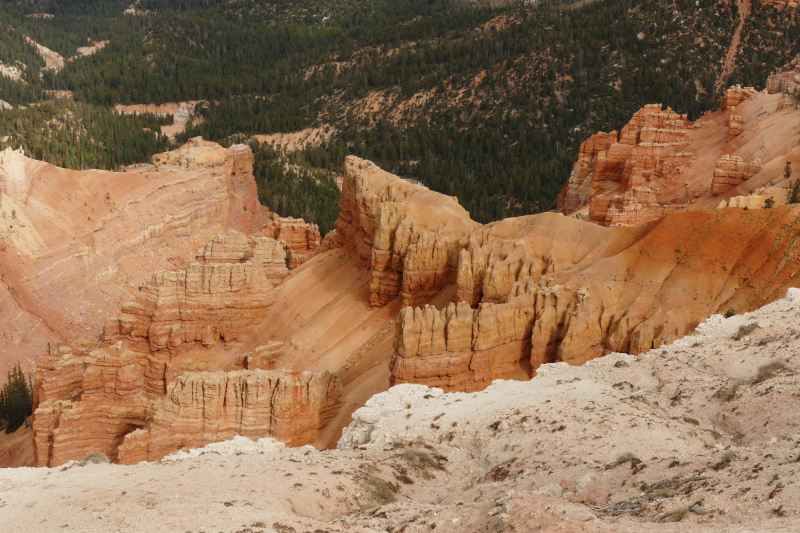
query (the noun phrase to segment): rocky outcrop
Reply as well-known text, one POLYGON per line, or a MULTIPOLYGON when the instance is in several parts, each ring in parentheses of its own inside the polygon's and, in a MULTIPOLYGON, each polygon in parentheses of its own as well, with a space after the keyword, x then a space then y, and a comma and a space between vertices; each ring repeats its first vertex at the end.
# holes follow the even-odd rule
POLYGON ((618 132, 614 131, 609 133, 600 133, 593 135, 581 144, 577 161, 574 165, 567 184, 562 190, 558 197, 557 204, 560 210, 565 213, 571 213, 588 204, 589 200, 596 192, 592 191, 595 168, 604 168, 609 147, 617 141, 618 132), (597 161, 602 156, 602 162, 597 161))
POLYGON ((711 191, 716 196, 724 193, 730 189, 738 186, 760 171, 762 167, 760 160, 756 159, 750 163, 746 163, 742 157, 736 156, 723 155, 715 164, 714 172, 711 191))
POLYGON ((283 353, 283 342, 271 341, 267 345, 261 346, 250 352, 237 356, 235 366, 235 370, 254 370, 258 369, 265 370, 274 370, 276 361, 283 353))
POLYGON ((727 200, 722 200, 718 206, 717 209, 734 208, 759 209, 781 207, 787 205, 791 190, 776 187, 762 188, 764 187, 755 190, 752 194, 745 196, 736 196, 732 197, 727 200))
POLYGON ((370 302, 374 306, 384 305, 400 296, 404 305, 415 305, 428 300, 446 284, 454 282, 457 269, 458 254, 468 243, 470 234, 481 225, 469 219, 469 214, 460 206, 455 198, 436 193, 418 184, 407 181, 383 171, 372 163, 352 156, 346 158, 339 218, 336 222, 337 244, 355 252, 358 266, 371 268, 370 302))
POLYGON ((646 106, 634 114, 631 120, 622 130, 616 139, 616 133, 594 135, 582 144, 578 160, 567 183, 559 196, 558 207, 566 215, 589 203, 588 216, 594 222, 604 226, 636 224, 659 218, 676 209, 673 205, 658 202, 656 190, 647 184, 654 180, 672 175, 678 166, 689 154, 683 153, 683 147, 687 144, 683 139, 691 122, 669 109, 663 112, 660 103, 646 106))
POLYGON ((730 108, 734 108, 758 92, 752 87, 743 87, 740 85, 736 85, 728 88, 725 95, 722 100, 720 106, 720 110, 724 111, 730 108))
POLYGON ((273 289, 288 273, 285 259, 286 253, 281 243, 269 238, 248 239, 243 233, 229 232, 220 235, 198 251, 198 259, 183 271, 157 273, 140 291, 141 295, 136 301, 125 303, 119 316, 107 322, 103 333, 108 340, 123 337, 132 342, 148 342, 150 353, 174 352, 200 344, 206 348, 212 347, 218 342, 228 343, 243 339, 252 331, 252 327, 263 319, 274 298, 273 289))
MULTIPOLYGON (((183 373, 232 366, 236 356, 232 353, 265 317, 274 300, 274 289, 287 275, 284 245, 268 237, 249 237, 239 232, 231 231, 219 235, 198 250, 196 259, 186 270, 158 273, 142 287, 135 300, 124 304, 120 315, 106 322, 101 343, 74 344, 72 348, 62 347, 58 354, 41 357, 36 372, 33 425, 37 464, 54 466, 72 459, 80 459, 89 451, 101 451, 115 461, 123 437, 137 428, 147 426, 169 386, 183 373)), ((246 368, 258 368, 266 363, 263 349, 244 356, 246 368)))
POLYGON ((149 427, 128 434, 119 448, 119 462, 126 464, 157 460, 178 450, 198 448, 210 443, 228 440, 238 435, 253 439, 272 437, 290 445, 302 445, 316 440, 319 430, 327 424, 337 411, 341 396, 341 382, 327 371, 298 373, 282 370, 247 370, 230 372, 205 372, 184 374, 171 385, 157 409, 149 427))
POLYGON ((57 73, 64 68, 65 62, 64 58, 56 52, 34 41, 27 36, 24 36, 25 41, 31 46, 35 48, 37 52, 45 62, 45 66, 44 70, 50 70, 57 73))
POLYGON ((485 227, 475 235, 468 250, 462 252, 459 267, 459 298, 465 301, 442 310, 429 307, 403 310, 397 328, 391 364, 392 383, 420 383, 448 390, 479 390, 495 379, 505 379, 526 369, 530 376, 540 364, 556 361, 578 364, 613 351, 637 354, 669 343, 691 332, 700 321, 711 314, 732 309, 737 313, 752 309, 783 294, 797 272, 794 262, 800 253, 792 244, 800 233, 791 222, 800 212, 800 207, 753 211, 737 210, 699 211, 669 214, 659 220, 635 227, 586 229, 587 223, 551 214, 505 220, 485 227))
POLYGON ((793 93, 795 89, 800 88, 800 61, 800 57, 795 57, 793 61, 767 78, 766 87, 766 91, 770 94, 778 94, 793 93))
POLYGON ((743 132, 744 128, 742 117, 734 114, 736 109, 736 108, 735 106, 730 108, 730 113, 729 117, 728 128, 726 136, 726 143, 731 141, 738 136, 743 132))
MULTIPOLYGON (((631 178, 628 190, 620 195, 614 195, 606 206, 602 221, 604 226, 633 226, 661 218, 667 214, 682 209, 683 205, 675 204, 663 204, 659 203, 654 185, 650 183, 637 171, 631 178)), ((595 208, 600 211, 599 207, 602 203, 594 202, 595 208)), ((599 213, 595 213, 595 220, 599 219, 599 213)))
POLYGON ((295 268, 317 255, 322 251, 321 245, 322 241, 318 226, 314 224, 306 223, 303 219, 285 218, 277 217, 270 221, 263 233, 285 244, 288 248, 290 255, 290 268, 295 268))
POLYGON ((154 271, 184 268, 194 257, 198 247, 226 228, 257 235, 269 220, 269 211, 258 204, 252 169, 253 156, 248 146, 233 146, 228 149, 196 139, 172 152, 154 157, 155 165, 143 165, 125 172, 65 170, 25 157, 22 153, 6 150, 0 156, 0 229, 0 310, 0 365, 12 357, 32 360, 57 344, 81 338, 96 338, 108 316, 116 313, 122 300, 131 299, 154 271))

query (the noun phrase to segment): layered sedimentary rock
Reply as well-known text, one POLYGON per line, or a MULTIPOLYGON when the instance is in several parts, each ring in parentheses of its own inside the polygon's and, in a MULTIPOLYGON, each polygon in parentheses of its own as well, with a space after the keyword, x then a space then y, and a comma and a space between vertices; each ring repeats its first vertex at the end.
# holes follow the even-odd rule
POLYGON ((262 233, 286 244, 290 252, 290 268, 295 268, 304 263, 322 251, 321 240, 318 225, 307 223, 302 219, 289 218, 276 218, 270 221, 262 233))
MULTIPOLYGON (((682 205, 670 204, 666 205, 659 203, 654 185, 647 182, 646 178, 636 170, 630 180, 628 189, 622 195, 614 195, 608 203, 602 221, 604 226, 631 226, 640 224, 660 218, 667 214, 681 209, 682 205)), ((596 207, 602 203, 593 202, 596 207)))
POLYGON ((436 193, 418 184, 407 181, 383 171, 373 163, 351 156, 346 158, 339 219, 335 223, 338 245, 354 251, 359 265, 371 267, 370 299, 373 306, 384 305, 400 296, 405 305, 415 305, 428 300, 446 284, 454 281, 457 268, 458 254, 468 243, 470 234, 481 225, 469 219, 469 213, 460 206, 455 198, 436 193))
POLYGON ((797 273, 796 262, 800 253, 793 245, 800 232, 792 222, 800 213, 800 207, 789 206, 766 211, 722 210, 670 214, 655 222, 628 228, 599 228, 589 231, 585 222, 550 214, 510 219, 488 225, 475 235, 469 249, 461 254, 459 266, 459 298, 465 301, 440 311, 430 307, 404 310, 398 323, 391 366, 392 383, 424 383, 450 390, 478 390, 488 385, 493 379, 506 378, 528 364, 533 372, 543 362, 564 361, 575 365, 613 351, 637 354, 669 343, 689 333, 708 315, 733 309, 737 313, 754 308, 783 294, 797 273))
POLYGON ((558 206, 564 213, 571 213, 588 204, 589 200, 593 195, 592 185, 596 167, 604 167, 609 147, 617 141, 618 132, 614 131, 609 133, 598 133, 592 136, 581 144, 577 161, 574 165, 567 184, 558 195, 558 206), (597 162, 602 153, 602 162, 597 162))
POLYGON ((636 224, 659 218, 676 209, 671 204, 663 205, 657 201, 657 191, 647 184, 654 180, 671 176, 679 163, 689 155, 682 152, 686 142, 682 140, 691 124, 686 118, 668 109, 663 112, 660 104, 651 104, 636 112, 629 123, 624 127, 617 138, 616 132, 596 134, 582 144, 578 160, 567 183, 559 196, 558 206, 561 211, 568 214, 589 203, 589 218, 598 224, 607 226, 636 224))
POLYGON ((752 87, 743 87, 740 85, 730 86, 726 91, 726 94, 723 98, 720 105, 720 110, 724 111, 730 108, 734 108, 758 92, 752 87))
POLYGON ((715 165, 711 191, 716 196, 724 193, 730 189, 738 186, 760 171, 762 166, 759 158, 747 164, 741 156, 735 156, 723 155, 715 165))
MULTIPOLYGON (((663 217, 668 213, 716 208, 732 194, 746 195, 762 187, 791 187, 791 180, 783 179, 780 171, 787 162, 792 163, 794 123, 785 108, 794 108, 793 97, 756 90, 750 87, 733 86, 728 89, 718 111, 705 113, 695 122, 674 123, 672 127, 656 128, 658 136, 640 128, 639 144, 623 143, 625 135, 605 147, 606 134, 594 135, 584 144, 570 179, 559 196, 559 207, 562 213, 606 226, 640 224, 663 217)), ((667 124, 674 121, 659 118, 659 106, 648 106, 638 112, 627 127, 631 132, 650 121, 667 124)), ((771 81, 773 86, 793 71, 800 58, 796 58, 786 70, 771 81)))
POLYGON ((122 300, 133 296, 154 271, 181 268, 194 258, 197 247, 227 228, 251 233, 261 231, 269 219, 269 211, 258 204, 252 169, 253 156, 248 146, 235 146, 227 149, 195 139, 178 150, 154 157, 156 165, 141 165, 131 172, 71 171, 26 158, 22 153, 6 149, 0 156, 0 272, 0 364, 12 358, 33 358, 59 343, 81 338, 96 338, 107 316, 117 312, 122 300))
POLYGON ((192 262, 186 270, 157 273, 142 289, 136 301, 125 303, 118 317, 107 322, 104 331, 106 339, 125 337, 132 342, 148 342, 151 354, 166 350, 172 352, 199 344, 209 349, 219 341, 226 342, 241 340, 251 332, 253 325, 263 319, 274 298, 274 288, 288 273, 285 262, 286 253, 281 242, 265 237, 254 239, 237 232, 229 232, 220 235, 198 251, 198 261, 192 262))
MULTIPOLYGON (((265 317, 274 300, 274 289, 287 275, 284 245, 268 237, 249 237, 239 232, 231 231, 219 235, 198 249, 196 259, 186 270, 156 273, 139 291, 135 300, 124 304, 120 314, 106 323, 103 334, 104 342, 74 343, 72 348, 61 347, 59 353, 40 357, 37 367, 35 389, 34 436, 38 466, 57 465, 72 459, 80 459, 89 451, 101 451, 115 460, 124 435, 148 424, 171 383, 184 373, 234 366, 236 348, 265 317)), ((254 353, 253 366, 257 367, 261 353, 254 353)))
POLYGON ((766 91, 770 94, 778 94, 793 93, 795 89, 800 88, 800 53, 792 59, 793 60, 785 65, 767 78, 766 87, 766 91))
POLYGON ((178 450, 198 448, 210 443, 228 440, 238 435, 255 439, 269 436, 291 445, 303 445, 315 440, 319 432, 335 414, 341 399, 341 382, 327 371, 298 373, 282 370, 245 370, 247 371, 187 373, 176 380, 170 387, 157 409, 149 427, 128 434, 119 448, 119 461, 124 464, 135 464, 142 461, 154 461, 178 450))
POLYGON ((730 111, 728 129, 726 135, 726 142, 730 142, 735 138, 743 133, 744 127, 743 121, 741 116, 734 114, 736 109, 735 107, 731 107, 730 111))

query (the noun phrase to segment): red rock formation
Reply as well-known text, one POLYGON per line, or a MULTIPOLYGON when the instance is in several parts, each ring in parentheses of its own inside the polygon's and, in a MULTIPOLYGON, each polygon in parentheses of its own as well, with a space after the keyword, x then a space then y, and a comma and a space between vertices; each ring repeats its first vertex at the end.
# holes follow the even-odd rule
POLYGON ((237 356, 236 362, 234 368, 237 370, 254 370, 258 369, 265 370, 275 370, 275 362, 283 353, 283 342, 270 341, 267 345, 261 346, 250 352, 237 356))
POLYGON ((757 92, 753 87, 743 87, 740 85, 736 85, 728 88, 725 97, 721 100, 720 109, 722 111, 735 107, 739 105, 757 92))
POLYGON ((646 106, 636 113, 620 133, 619 139, 615 139, 615 133, 595 135, 582 144, 578 162, 574 167, 569 180, 559 196, 558 207, 563 213, 568 214, 589 203, 589 219, 601 225, 637 224, 658 218, 676 209, 673 205, 662 205, 657 201, 655 190, 646 186, 650 181, 670 176, 684 156, 682 150, 686 143, 682 139, 688 131, 689 121, 669 109, 662 111, 660 103, 646 106))
MULTIPOLYGON (((788 150, 792 150, 789 117, 776 111, 793 105, 787 97, 773 97, 750 87, 732 86, 727 91, 719 111, 705 114, 696 122, 691 123, 669 111, 661 112, 659 106, 647 106, 635 114, 621 133, 617 142, 613 142, 604 150, 595 149, 606 134, 595 136, 586 141, 568 182, 559 196, 559 207, 562 213, 606 226, 642 224, 674 212, 716 208, 720 203, 715 197, 732 186, 740 185, 756 174, 760 167, 755 160, 760 158, 766 166, 783 167, 790 153, 773 149, 784 142, 788 150), (722 161, 715 170, 714 164, 723 153, 752 163, 735 165, 722 161)), ((762 175, 746 185, 743 194, 770 184, 762 175)))
MULTIPOLYGON (((142 286, 137 299, 124 305, 121 313, 106 323, 103 343, 76 344, 76 354, 64 347, 59 354, 41 357, 37 368, 35 388, 34 438, 38 465, 57 465, 72 459, 80 459, 89 451, 101 451, 115 461, 118 448, 126 434, 147 424, 154 414, 154 402, 163 397, 169 385, 184 373, 231 365, 235 355, 231 353, 265 316, 274 299, 274 288, 287 274, 283 244, 267 237, 249 238, 241 233, 233 231, 219 235, 197 251, 197 259, 186 270, 155 274, 151 282, 142 286)), ((260 353, 256 352, 252 361, 257 365, 260 353)))
POLYGON ((559 209, 566 213, 574 212, 582 206, 587 204, 592 194, 592 179, 595 168, 598 164, 598 158, 602 153, 604 158, 607 151, 612 144, 617 142, 617 131, 609 133, 599 133, 592 136, 581 144, 577 161, 574 165, 568 182, 559 195, 557 204, 559 209))
POLYGON ((340 216, 336 223, 338 244, 356 252, 358 264, 363 267, 369 266, 372 270, 371 301, 372 306, 384 305, 399 296, 405 305, 414 305, 428 300, 446 284, 454 282, 457 266, 458 254, 466 245, 472 232, 481 225, 472 221, 454 197, 445 196, 385 172, 372 163, 351 156, 346 159, 342 195, 340 201, 340 216))
POLYGON ((108 316, 118 311, 121 300, 130 297, 154 271, 184 267, 194 256, 198 246, 226 228, 249 232, 260 231, 269 219, 269 211, 258 204, 251 170, 253 157, 248 146, 234 146, 227 150, 217 145, 194 140, 177 150, 153 157, 157 165, 140 165, 135 171, 119 172, 66 170, 24 157, 21 153, 7 150, 0 155, 0 233, 0 308, 0 365, 13 358, 32 358, 61 342, 88 336, 94 339, 108 316))
POLYGON ((730 108, 729 123, 727 132, 726 137, 726 142, 729 142, 738 136, 743 132, 744 128, 742 117, 734 114, 736 109, 735 106, 730 108))
POLYGON ((488 225, 474 235, 469 249, 462 252, 459 267, 459 298, 468 300, 438 312, 435 308, 404 309, 398 324, 391 363, 392 383, 422 383, 450 390, 479 390, 498 378, 518 377, 528 364, 532 372, 543 362, 564 361, 576 365, 614 350, 637 354, 687 335, 705 317, 731 308, 740 313, 781 296, 792 283, 800 253, 792 244, 800 232, 791 222, 800 214, 800 206, 753 211, 727 210, 675 213, 635 228, 590 228, 588 223, 550 214, 506 220, 488 225), (478 302, 478 309, 468 307, 478 302))
MULTIPOLYGON (((631 178, 628 189, 621 195, 614 195, 608 203, 602 221, 603 226, 632 226, 659 219, 668 213, 680 210, 683 206, 674 204, 662 205, 658 201, 656 192, 652 184, 648 183, 642 175, 637 171, 631 178)), ((593 203, 596 207, 596 211, 601 211, 599 204, 593 203)), ((595 202, 600 199, 596 197, 595 202)))
POLYGON ((286 244, 290 251, 290 268, 295 268, 309 260, 322 251, 320 233, 317 225, 307 223, 302 219, 289 218, 276 218, 269 223, 267 227, 262 233, 286 244))
POLYGON ((213 442, 228 440, 237 434, 254 439, 270 436, 290 445, 299 446, 315 441, 320 429, 327 424, 337 411, 341 396, 341 382, 327 371, 298 373, 282 370, 250 370, 248 371, 187 373, 176 380, 170 387, 157 409, 149 427, 128 434, 119 448, 119 462, 126 464, 157 460, 178 450, 197 448, 213 442))
POLYGON ((769 76, 767 80, 766 89, 769 94, 774 94, 779 93, 783 94, 788 93, 792 93, 796 88, 800 87, 800 66, 795 66, 793 67, 769 76))
POLYGON ((147 341, 151 354, 165 351, 174 352, 201 344, 208 349, 218 341, 227 342, 241 340, 252 331, 252 326, 263 319, 274 298, 272 287, 286 277, 285 252, 280 242, 265 237, 249 240, 243 233, 229 232, 217 237, 198 251, 198 261, 191 263, 185 271, 158 273, 143 288, 137 301, 125 303, 119 317, 107 322, 104 332, 107 339, 125 337, 132 342, 147 341))
POLYGON ((724 193, 730 189, 738 186, 750 178, 761 170, 762 166, 759 159, 755 159, 752 163, 745 163, 742 157, 736 156, 723 155, 717 162, 714 169, 714 174, 712 184, 712 193, 716 196, 724 193))

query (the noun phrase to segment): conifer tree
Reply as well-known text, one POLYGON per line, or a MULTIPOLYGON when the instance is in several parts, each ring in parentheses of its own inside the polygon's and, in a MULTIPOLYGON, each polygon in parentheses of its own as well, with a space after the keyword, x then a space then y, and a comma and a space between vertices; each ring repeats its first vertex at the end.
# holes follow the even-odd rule
POLYGON ((0 391, 0 422, 5 423, 6 428, 6 433, 12 433, 25 423, 26 418, 32 414, 32 383, 26 377, 19 364, 17 362, 12 370, 8 372, 8 379, 6 383, 0 391))

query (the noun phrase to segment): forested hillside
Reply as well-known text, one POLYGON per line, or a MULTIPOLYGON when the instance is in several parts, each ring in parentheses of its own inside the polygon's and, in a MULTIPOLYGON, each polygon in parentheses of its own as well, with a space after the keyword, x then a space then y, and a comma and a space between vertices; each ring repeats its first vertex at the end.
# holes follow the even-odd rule
MULTIPOLYGON (((70 91, 80 105, 106 109, 115 104, 205 101, 199 112, 205 120, 190 128, 178 141, 197 135, 224 143, 247 140, 252 136, 327 126, 336 131, 328 140, 287 157, 265 148, 256 160, 262 201, 283 214, 304 217, 331 228, 336 193, 329 175, 340 171, 343 158, 350 153, 370 159, 387 169, 455 197, 481 222, 552 209, 583 139, 597 131, 618 128, 644 103, 659 102, 693 118, 718 105, 720 94, 714 88, 734 83, 763 87, 767 74, 800 52, 799 27, 795 12, 754 2, 742 32, 742 41, 730 78, 717 84, 738 18, 736 4, 689 0, 598 1, 574 8, 556 3, 469 9, 442 0, 343 0, 339 1, 285 0, 270 3, 235 0, 139 0, 134 15, 123 13, 131 4, 114 1, 72 0, 26 4, 3 1, 0 23, 11 29, 0 41, 0 62, 19 61, 28 65, 22 82, 0 81, 0 98, 14 104, 31 103, 48 97, 44 90, 70 91), (42 71, 42 63, 22 34, 69 58, 89 41, 110 40, 99 53, 67 62, 61 72, 42 71), (30 16, 44 11, 53 18, 30 16)), ((143 159, 162 147, 158 138, 121 141, 119 135, 135 135, 154 120, 144 119, 125 131, 117 130, 108 148, 117 155, 97 156, 113 165, 131 161, 114 147, 136 146, 133 159, 143 159)), ((25 138, 33 150, 39 141, 25 138)))

